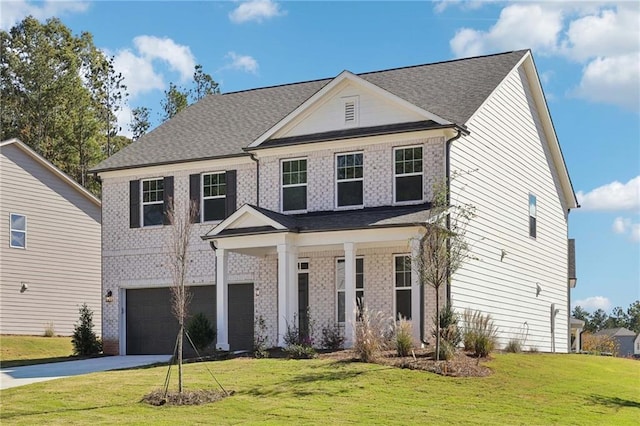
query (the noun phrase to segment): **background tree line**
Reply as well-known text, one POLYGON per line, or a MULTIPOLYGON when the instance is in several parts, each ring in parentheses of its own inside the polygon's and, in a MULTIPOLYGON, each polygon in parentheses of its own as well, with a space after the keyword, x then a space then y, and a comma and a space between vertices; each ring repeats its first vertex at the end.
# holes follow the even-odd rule
MULTIPOLYGON (((88 171, 98 163, 144 135, 151 128, 150 109, 145 107, 133 108, 130 127, 132 139, 121 135, 122 130, 117 123, 117 114, 127 105, 128 95, 125 79, 114 67, 114 58, 107 56, 94 45, 92 33, 86 32, 76 35, 57 18, 52 18, 42 23, 30 16, 7 31, 0 31, 0 140, 18 138, 95 194, 100 195, 100 184, 88 171)), ((190 87, 184 88, 171 83, 161 104, 161 121, 168 120, 191 104, 209 94, 219 93, 218 84, 197 64, 190 87)))
POLYGON ((602 309, 598 309, 591 314, 578 305, 572 310, 572 317, 585 321, 584 331, 595 332, 603 329, 623 327, 640 334, 640 300, 635 300, 626 311, 619 307, 614 307, 609 315, 602 309))

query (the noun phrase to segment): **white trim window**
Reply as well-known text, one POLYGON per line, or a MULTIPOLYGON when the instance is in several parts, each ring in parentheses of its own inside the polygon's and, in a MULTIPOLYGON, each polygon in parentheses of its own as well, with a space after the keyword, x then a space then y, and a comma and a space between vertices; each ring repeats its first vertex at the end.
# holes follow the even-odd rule
POLYGON ((281 208, 283 212, 303 212, 307 210, 307 158, 298 158, 294 159, 282 160, 281 165, 281 208))
POLYGON ((395 296, 395 313, 394 317, 397 321, 400 316, 410 321, 411 317, 411 255, 394 255, 394 282, 395 286, 394 290, 395 296))
POLYGON ((364 165, 362 152, 336 154, 336 205, 338 208, 345 207, 363 207, 363 177, 364 165))
MULTIPOLYGON (((336 261, 336 316, 338 324, 344 324, 346 312, 345 309, 345 258, 338 258, 336 261)), ((364 307, 364 259, 361 257, 356 257, 356 296, 356 304, 357 308, 356 317, 358 321, 361 320, 362 315, 362 311, 364 307)))
POLYGON ((423 168, 423 146, 412 146, 410 147, 394 148, 394 199, 395 203, 403 203, 421 201, 423 200, 423 177, 424 173, 423 168))
POLYGON ((535 239, 537 236, 537 200, 536 196, 530 193, 529 196, 529 236, 535 239))
POLYGON ((163 224, 164 194, 164 178, 154 178, 141 180, 141 209, 143 221, 142 226, 155 226, 163 224))
POLYGON ((27 229, 27 216, 20 214, 10 213, 10 247, 15 248, 26 249, 27 229))
POLYGON ((202 208, 202 222, 215 221, 222 221, 226 216, 226 172, 217 172, 215 173, 210 173, 202 174, 202 198, 201 202, 202 208))

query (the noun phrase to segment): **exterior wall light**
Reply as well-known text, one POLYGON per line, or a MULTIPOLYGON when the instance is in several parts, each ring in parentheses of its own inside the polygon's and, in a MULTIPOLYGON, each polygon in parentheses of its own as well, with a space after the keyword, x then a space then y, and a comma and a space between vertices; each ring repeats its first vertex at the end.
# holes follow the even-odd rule
POLYGON ((113 294, 111 290, 108 290, 105 296, 105 300, 107 303, 111 303, 113 300, 113 294))

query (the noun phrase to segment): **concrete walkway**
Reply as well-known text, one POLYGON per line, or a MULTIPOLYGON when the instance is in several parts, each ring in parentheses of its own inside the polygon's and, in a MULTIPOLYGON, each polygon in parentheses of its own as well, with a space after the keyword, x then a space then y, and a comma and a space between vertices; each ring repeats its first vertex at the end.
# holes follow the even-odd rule
POLYGON ((25 385, 33 383, 103 371, 132 368, 158 363, 168 362, 172 357, 169 355, 131 355, 129 356, 108 356, 104 357, 55 363, 43 364, 19 367, 0 369, 0 389, 6 389, 25 385))

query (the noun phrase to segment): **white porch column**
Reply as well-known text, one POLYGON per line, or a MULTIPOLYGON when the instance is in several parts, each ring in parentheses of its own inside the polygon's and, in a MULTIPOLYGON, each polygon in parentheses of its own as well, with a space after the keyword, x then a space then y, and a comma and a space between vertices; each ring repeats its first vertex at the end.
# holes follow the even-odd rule
POLYGON ((217 329, 217 348, 221 350, 229 350, 228 333, 228 254, 226 250, 218 248, 216 252, 216 307, 217 329))
POLYGON ((415 342, 419 347, 422 346, 420 332, 420 317, 424 317, 425 306, 421 307, 420 292, 420 284, 419 269, 417 264, 420 248, 420 240, 415 238, 410 240, 411 252, 411 307, 412 327, 413 337, 415 342))
POLYGON ((297 272, 297 248, 288 243, 277 245, 278 259, 278 345, 282 347, 285 345, 284 340, 284 336, 287 330, 287 323, 293 325, 294 317, 294 313, 297 313, 298 307, 297 272))
MULTIPOLYGON (((574 341, 576 348, 576 353, 580 353, 581 351, 581 334, 583 329, 581 328, 577 328, 575 332, 575 341, 574 341)), ((571 351, 572 350, 568 351, 571 352, 571 351)))
POLYGON ((356 285, 355 281, 356 271, 356 249, 354 243, 344 243, 345 265, 345 347, 352 347, 354 343, 356 318, 356 285))

